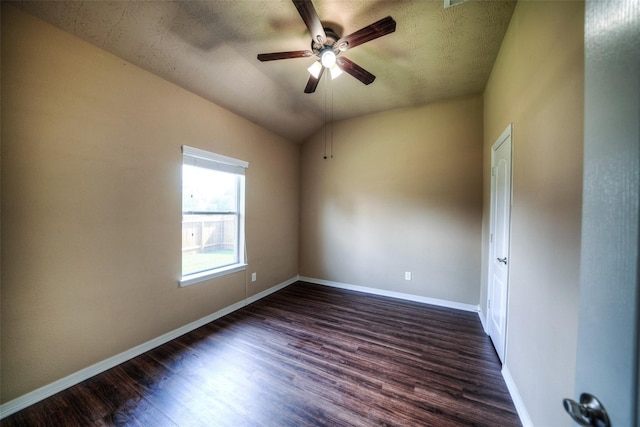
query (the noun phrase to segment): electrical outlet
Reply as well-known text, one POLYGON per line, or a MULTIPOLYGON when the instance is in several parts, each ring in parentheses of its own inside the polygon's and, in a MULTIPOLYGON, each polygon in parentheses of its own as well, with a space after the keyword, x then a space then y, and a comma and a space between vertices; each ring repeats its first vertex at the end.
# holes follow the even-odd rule
POLYGON ((412 279, 412 273, 410 272, 405 272, 405 280, 409 280, 408 281, 412 279))
POLYGON ((254 282, 257 280, 257 273, 255 272, 254 271, 251 275, 251 281, 254 282))

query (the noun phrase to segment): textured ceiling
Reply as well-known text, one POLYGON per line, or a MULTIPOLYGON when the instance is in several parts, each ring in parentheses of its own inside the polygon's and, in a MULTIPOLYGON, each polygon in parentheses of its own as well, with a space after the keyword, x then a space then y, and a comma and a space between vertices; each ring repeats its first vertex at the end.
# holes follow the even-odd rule
POLYGON ((390 14, 398 24, 396 32, 353 48, 342 54, 375 75, 377 79, 368 87, 346 73, 332 81, 324 75, 315 94, 302 93, 309 76, 306 69, 315 58, 299 58, 259 63, 255 56, 259 53, 310 49, 310 35, 291 0, 214 0, 209 1, 23 1, 14 3, 20 8, 132 63, 234 112, 292 141, 302 142, 331 118, 338 120, 396 108, 420 105, 437 100, 478 93, 483 91, 515 5, 515 1, 473 0, 445 9, 441 0, 313 0, 316 10, 322 22, 343 37, 390 14))

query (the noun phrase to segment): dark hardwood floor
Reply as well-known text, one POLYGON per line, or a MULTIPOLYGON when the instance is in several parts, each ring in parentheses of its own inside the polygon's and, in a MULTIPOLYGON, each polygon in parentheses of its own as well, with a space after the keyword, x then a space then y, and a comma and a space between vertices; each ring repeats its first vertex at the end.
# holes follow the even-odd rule
POLYGON ((488 338, 483 332, 477 314, 298 282, 257 302, 68 389, 2 420, 1 426, 95 426, 118 425, 149 426, 514 426, 520 423, 501 375, 499 362, 488 338))

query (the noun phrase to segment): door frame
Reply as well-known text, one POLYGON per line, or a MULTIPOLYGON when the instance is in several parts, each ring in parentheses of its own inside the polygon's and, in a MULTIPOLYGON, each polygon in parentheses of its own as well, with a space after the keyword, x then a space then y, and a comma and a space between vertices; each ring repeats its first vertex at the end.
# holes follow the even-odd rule
MULTIPOLYGON (((512 131, 512 123, 510 123, 491 146, 491 167, 490 174, 491 178, 490 191, 490 208, 489 217, 490 219, 488 260, 487 295, 486 307, 487 318, 487 334, 490 335, 491 327, 491 301, 493 294, 493 261, 495 257, 495 247, 494 236, 496 227, 495 222, 496 213, 494 208, 496 195, 494 187, 495 183, 495 176, 494 172, 495 164, 495 151, 504 143, 508 143, 510 147, 509 170, 509 215, 507 219, 509 234, 508 247, 506 256, 509 261, 506 267, 507 269, 505 304, 505 320, 504 335, 501 364, 505 364, 507 355, 507 338, 509 311, 509 296, 511 265, 510 247, 511 239, 511 211, 513 199, 513 154, 512 131)), ((495 348, 495 343, 492 338, 491 343, 495 348)), ((497 353, 500 354, 500 350, 496 349, 497 353)))

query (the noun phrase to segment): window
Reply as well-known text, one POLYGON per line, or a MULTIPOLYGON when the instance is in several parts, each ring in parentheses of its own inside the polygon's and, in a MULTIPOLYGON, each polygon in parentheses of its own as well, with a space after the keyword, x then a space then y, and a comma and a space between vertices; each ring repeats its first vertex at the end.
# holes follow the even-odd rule
POLYGON ((182 287, 215 277, 245 269, 244 238, 244 172, 248 165, 246 162, 183 145, 182 190, 182 276, 180 282, 182 287))

